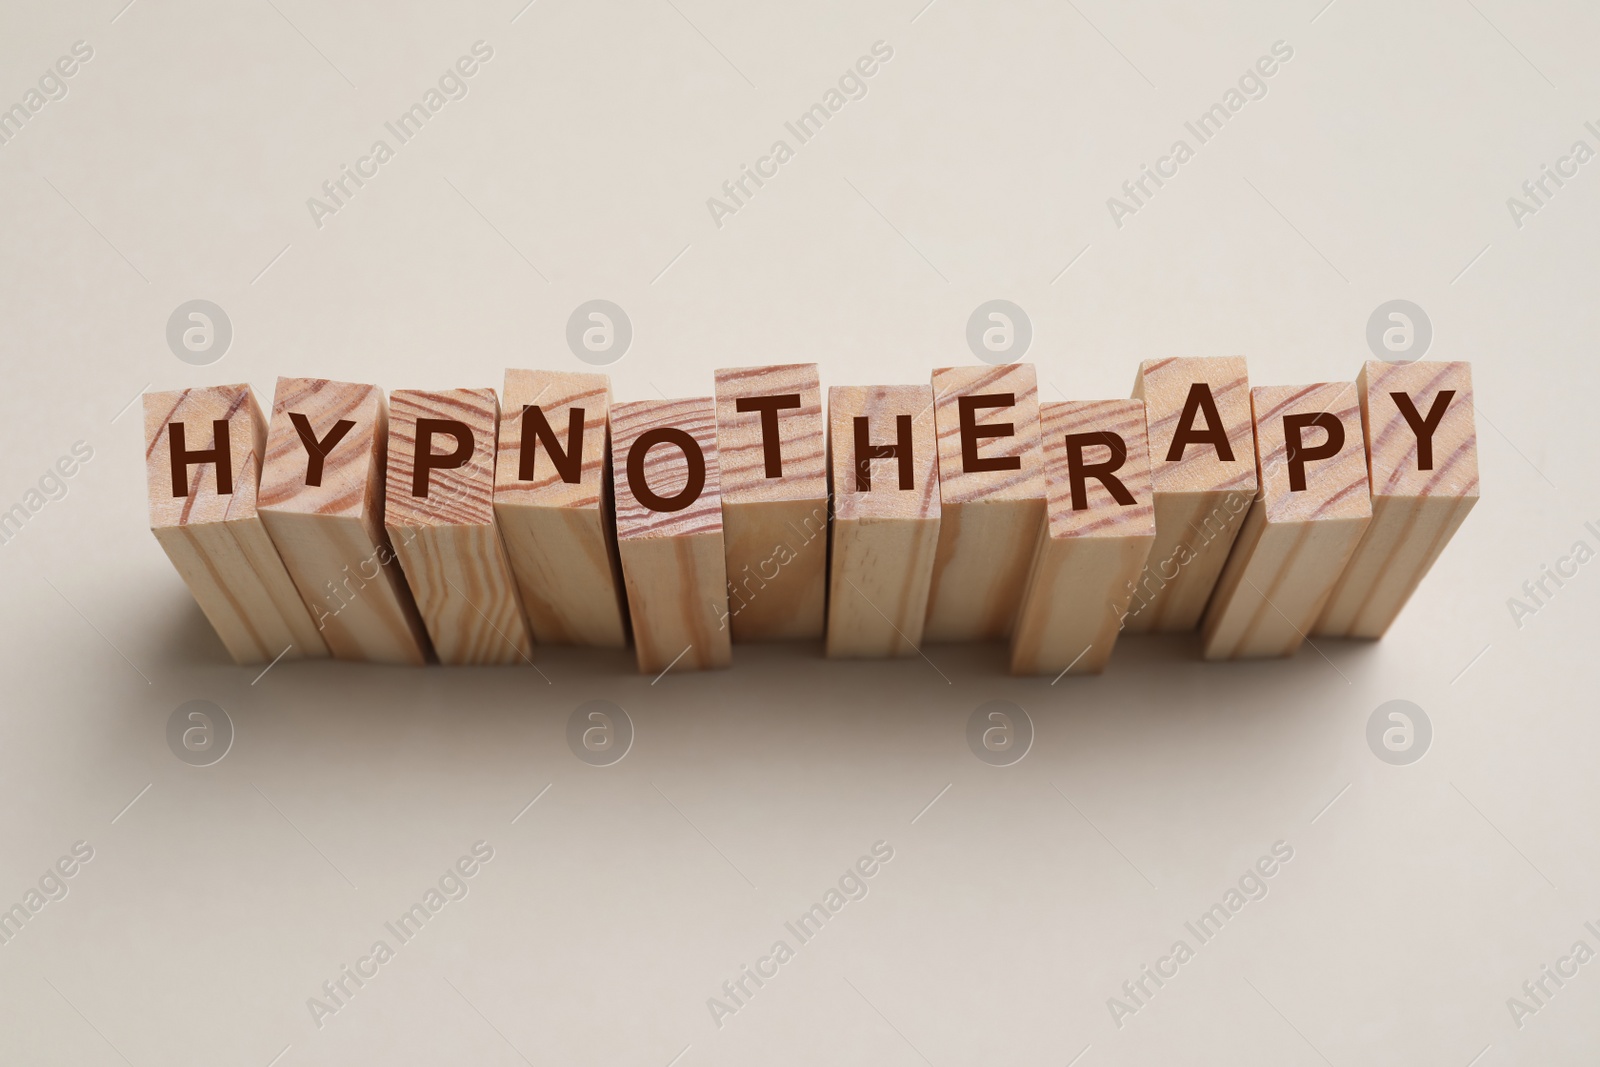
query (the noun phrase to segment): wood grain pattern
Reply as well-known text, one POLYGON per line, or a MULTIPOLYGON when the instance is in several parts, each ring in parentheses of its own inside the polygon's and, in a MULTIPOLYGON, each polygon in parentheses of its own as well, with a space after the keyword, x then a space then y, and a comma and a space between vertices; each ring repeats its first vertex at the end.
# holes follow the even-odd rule
POLYGON ((1367 361, 1357 379, 1371 479, 1373 518, 1316 624, 1313 634, 1376 639, 1385 633, 1480 497, 1471 372, 1468 362, 1396 363, 1367 361), (1394 392, 1409 398, 1410 411, 1403 413, 1394 392), (1432 417, 1438 403, 1444 404, 1435 423, 1432 417), (1420 429, 1412 426, 1411 418, 1423 423, 1420 429))
POLYGON ((824 627, 828 510, 826 441, 819 373, 816 363, 723 369, 715 372, 716 415, 732 638, 735 642, 822 637, 824 627), (751 410, 749 404, 770 404, 774 398, 795 405, 751 410))
POLYGON ((926 386, 830 387, 828 404, 829 468, 834 503, 826 642, 827 656, 875 658, 916 655, 921 641, 941 514, 932 388, 926 386), (865 419, 868 446, 901 448, 896 458, 857 457, 855 429, 857 418, 865 419), (907 433, 900 434, 901 419, 907 419, 907 433), (869 486, 859 486, 864 475, 869 486))
POLYGON ((1142 362, 1132 396, 1145 401, 1157 534, 1124 626, 1130 632, 1194 630, 1215 586, 1257 488, 1247 365, 1243 357, 1173 358, 1142 362), (1204 405, 1190 399, 1196 385, 1204 386, 1217 420, 1204 405), (1228 443, 1225 457, 1220 440, 1198 440, 1208 431, 1220 431, 1228 443), (1178 450, 1173 447, 1181 428, 1186 432, 1178 450))
POLYGON ((1030 363, 1001 366, 940 368, 932 373, 941 509, 939 535, 931 577, 924 641, 1000 640, 1010 634, 1045 519, 1045 480, 1042 457, 1036 371, 1030 363), (1014 462, 1014 469, 988 469, 999 462, 1014 462), (961 411, 968 404, 965 429, 961 411), (1009 404, 994 403, 1009 395, 1009 404))
POLYGON ((1047 486, 1048 521, 1040 533, 1011 644, 1010 670, 1018 674, 1098 674, 1109 660, 1136 582, 1157 535, 1143 401, 1136 399, 1042 404, 1044 470, 1047 486), (1080 434, 1103 439, 1103 443, 1086 444, 1080 434), (1112 467, 1095 477, 1096 466, 1112 467), (1075 463, 1081 478, 1072 477, 1075 463), (1115 448, 1123 453, 1118 463, 1115 448))
POLYGON ((611 413, 617 538, 639 669, 643 673, 723 667, 731 661, 729 618, 714 400, 706 398, 619 403, 611 413), (651 437, 688 435, 682 447, 669 439, 650 445, 651 437), (629 474, 630 460, 637 464, 637 480, 629 474))
POLYGON ((239 664, 328 655, 328 649, 306 609, 256 510, 265 438, 265 420, 248 385, 238 384, 143 395, 148 514, 151 530, 233 658, 239 664), (222 479, 228 491, 220 492, 218 459, 182 465, 182 495, 176 495, 171 459, 175 425, 182 426, 183 450, 191 455, 226 446, 222 479), (225 422, 225 434, 217 441, 215 422, 225 422))
POLYGON ((492 388, 436 391, 396 390, 389 397, 385 526, 439 660, 446 665, 531 664, 532 640, 495 522, 493 505, 499 404, 492 388), (428 439, 419 442, 419 421, 434 420, 428 439))
POLYGON ((1306 637, 1371 519, 1370 489, 1356 383, 1325 383, 1307 386, 1252 389, 1260 495, 1251 507, 1202 624, 1202 645, 1204 658, 1215 659, 1292 655, 1306 637), (1332 418, 1339 429, 1338 451, 1320 459, 1320 452, 1336 443, 1329 429, 1310 425, 1300 430, 1300 459, 1289 452, 1290 420, 1324 414, 1332 418), (1297 469, 1304 478, 1303 487, 1297 487, 1297 469))
POLYGON ((267 437, 258 507, 266 528, 300 594, 335 658, 416 665, 426 662, 429 648, 425 630, 384 528, 387 409, 383 394, 376 386, 316 379, 279 377, 267 437), (323 446, 320 461, 302 440, 297 421, 323 446))
POLYGON ((613 530, 613 500, 609 461, 611 386, 607 375, 508 369, 505 375, 494 494, 495 514, 528 619, 537 642, 621 648, 627 640, 623 586, 613 530), (538 422, 524 441, 524 411, 534 406, 562 449, 559 459, 539 437, 538 422), (522 467, 531 455, 531 479, 522 479, 522 467), (575 424, 580 435, 576 445, 572 433, 575 424))

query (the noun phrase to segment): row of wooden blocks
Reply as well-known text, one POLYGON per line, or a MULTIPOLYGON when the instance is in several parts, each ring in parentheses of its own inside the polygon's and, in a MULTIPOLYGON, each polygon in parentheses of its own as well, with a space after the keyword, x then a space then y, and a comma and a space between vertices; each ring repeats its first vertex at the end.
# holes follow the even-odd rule
POLYGON ((509 369, 502 389, 401 390, 307 378, 279 378, 269 423, 246 384, 146 394, 144 402, 150 521, 155 534, 237 662, 320 655, 388 663, 507 664, 530 661, 534 643, 633 646, 642 672, 726 666, 732 642, 823 637, 828 656, 913 656, 923 641, 1009 640, 1014 673, 1097 673, 1121 631, 1200 630, 1203 655, 1216 659, 1292 654, 1309 634, 1381 637, 1479 495, 1469 364, 1367 362, 1355 382, 1250 388, 1244 358, 1178 358, 1143 362, 1130 399, 1040 403, 1032 365, 936 369, 929 385, 830 387, 825 412, 815 363, 718 370, 714 397, 613 403, 606 375, 509 369))

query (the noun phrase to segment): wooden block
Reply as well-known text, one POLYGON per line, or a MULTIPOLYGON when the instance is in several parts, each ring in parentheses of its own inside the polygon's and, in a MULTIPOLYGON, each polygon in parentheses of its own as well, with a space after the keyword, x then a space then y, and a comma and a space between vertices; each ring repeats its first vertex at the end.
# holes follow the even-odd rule
POLYGON ((1247 366, 1243 357, 1154 359, 1141 364, 1132 395, 1145 401, 1154 495, 1157 538, 1138 584, 1124 627, 1131 632, 1193 630, 1200 620, 1257 489, 1247 366))
POLYGON ((611 412, 617 538, 639 669, 645 673, 663 672, 670 667, 701 669, 727 666, 731 658, 727 588, 714 400, 706 398, 618 403, 611 412))
POLYGON ((1373 519, 1333 592, 1313 633, 1340 637, 1381 638, 1479 498, 1479 484, 1470 364, 1465 362, 1399 363, 1372 361, 1365 364, 1357 381, 1371 478, 1373 519))
POLYGON ((1252 503, 1202 624, 1203 655, 1208 659, 1285 656, 1295 653, 1312 627, 1371 518, 1370 492, 1356 383, 1329 383, 1306 386, 1254 388, 1251 392, 1260 493, 1252 503))
POLYGON ((828 513, 826 438, 817 364, 792 364, 718 370, 715 374, 717 434, 732 640, 741 641, 823 637, 828 513))
POLYGON ((611 396, 607 375, 507 369, 494 494, 494 511, 534 637, 539 642, 623 648, 627 634, 622 595, 623 588, 612 527, 612 490, 608 460, 611 396))
POLYGON ((335 658, 419 665, 427 660, 428 640, 383 525, 385 487, 384 466, 388 413, 382 391, 373 385, 335 382, 321 379, 278 378, 259 498, 259 511, 276 548, 335 658))
POLYGON ((943 368, 932 372, 941 512, 923 639, 930 642, 1002 639, 1011 632, 1046 513, 1036 372, 1031 364, 943 368))
POLYGON ((831 387, 828 408, 830 478, 834 502, 826 643, 827 656, 879 658, 917 654, 925 625, 927 599, 941 516, 932 389, 927 386, 831 387))
POLYGON ((385 526, 439 661, 446 665, 531 664, 532 641, 494 518, 493 504, 499 403, 492 388, 437 391, 396 390, 389 397, 385 526))
POLYGON ((1011 643, 1011 671, 1018 674, 1100 673, 1110 656, 1138 578, 1157 535, 1143 402, 1136 399, 1042 404, 1044 468, 1047 485, 1048 522, 1040 532, 1011 643))
POLYGON ((248 384, 144 394, 143 401, 150 528, 237 664, 270 662, 281 655, 290 658, 327 656, 328 650, 269 537, 256 508, 267 426, 248 384))

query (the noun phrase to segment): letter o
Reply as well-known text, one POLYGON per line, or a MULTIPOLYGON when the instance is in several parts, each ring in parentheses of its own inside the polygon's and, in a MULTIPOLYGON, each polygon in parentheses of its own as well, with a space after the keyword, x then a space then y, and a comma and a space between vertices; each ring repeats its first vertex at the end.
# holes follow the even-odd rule
POLYGON ((638 436, 630 448, 626 463, 626 469, 629 488, 635 498, 651 511, 670 513, 685 509, 698 499, 704 487, 706 473, 704 456, 698 444, 687 431, 673 427, 657 427, 645 431, 638 436), (684 454, 687 468, 687 480, 683 489, 670 497, 661 497, 649 487, 645 474, 645 459, 649 449, 658 444, 672 444, 684 454))

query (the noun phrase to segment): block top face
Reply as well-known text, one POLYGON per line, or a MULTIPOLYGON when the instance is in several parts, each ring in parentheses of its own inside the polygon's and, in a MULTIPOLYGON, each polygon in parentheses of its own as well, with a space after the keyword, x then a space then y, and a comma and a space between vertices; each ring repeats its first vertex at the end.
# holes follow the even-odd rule
POLYGON ((724 503, 822 499, 827 495, 825 435, 818 364, 810 363, 723 369, 714 372, 718 445, 721 459, 721 492, 724 503))
POLYGON ((623 540, 721 533, 722 525, 715 404, 711 397, 642 401, 615 404, 611 411, 612 457, 617 537, 623 540))
POLYGON ((928 385, 830 387, 828 397, 829 453, 835 520, 934 519, 941 515, 933 391, 928 385), (868 448, 902 450, 893 457, 863 458, 865 466, 858 471, 856 451, 856 418, 866 418, 865 437, 868 448), (859 488, 863 475, 869 488, 859 488))
POLYGON ((486 525, 492 524, 499 405, 494 390, 486 388, 435 391, 395 390, 389 396, 385 505, 385 524, 391 527, 486 525))
POLYGON ((1104 400, 1079 402, 1051 402, 1041 405, 1044 466, 1047 488, 1048 533, 1050 537, 1153 537, 1156 533, 1144 403, 1138 400, 1104 400), (1082 474, 1077 480, 1072 477, 1074 465, 1082 474))
POLYGON ((143 394, 143 404, 149 519, 152 529, 191 525, 254 517, 256 513, 263 420, 248 384, 220 386, 143 394), (215 448, 214 432, 216 419, 228 423, 224 439, 229 459, 224 477, 229 493, 219 493, 218 464, 212 460, 185 465, 180 475, 184 495, 174 495, 174 474, 171 462, 174 423, 183 424, 183 450, 191 455, 215 448))
POLYGON ((1251 391, 1256 429, 1256 448, 1267 522, 1278 522, 1363 518, 1371 515, 1370 491, 1356 382, 1292 386, 1257 387, 1251 391), (1298 454, 1290 454, 1289 445, 1298 437, 1298 454))
POLYGON ((382 464, 386 430, 386 407, 382 391, 374 385, 336 382, 319 378, 278 378, 268 433, 258 505, 263 510, 342 517, 366 518, 374 509, 381 519, 383 487, 382 464), (302 437, 302 432, 313 439, 317 453, 302 437))
POLYGON ((981 500, 1041 499, 1045 494, 1036 370, 1030 363, 999 366, 936 368, 931 377, 938 445, 940 496, 943 506, 981 500))
POLYGON ((1371 361, 1364 365, 1359 382, 1362 393, 1373 496, 1418 496, 1475 497, 1480 493, 1470 364, 1466 362, 1429 362, 1395 363, 1371 361), (1410 402, 1404 410, 1392 394, 1401 392, 1410 402))
POLYGON ((1174 358, 1142 362, 1132 396, 1145 400, 1152 479, 1156 492, 1256 491, 1257 475, 1253 452, 1250 394, 1246 361, 1243 357, 1174 358))
POLYGON ((507 369, 504 381, 494 496, 496 504, 541 507, 599 508, 604 488, 611 395, 610 378, 604 374, 507 369), (525 419, 524 408, 537 407, 540 415, 525 419), (548 447, 551 438, 561 447, 559 457, 548 447), (526 452, 522 435, 525 423, 530 429, 526 452), (547 425, 551 437, 540 436, 547 425))

